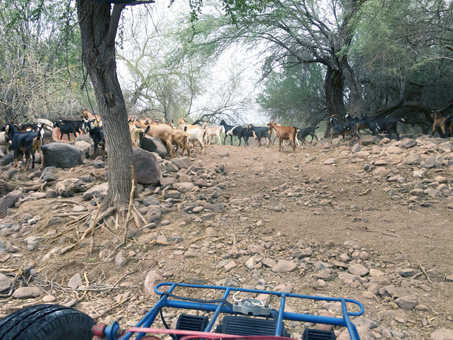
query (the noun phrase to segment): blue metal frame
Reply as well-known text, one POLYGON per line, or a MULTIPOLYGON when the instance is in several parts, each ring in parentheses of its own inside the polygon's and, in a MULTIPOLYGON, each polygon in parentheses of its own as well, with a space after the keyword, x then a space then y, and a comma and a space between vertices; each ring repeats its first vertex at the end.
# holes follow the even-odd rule
MULTIPOLYGON (((294 321, 326 324, 345 327, 348 329, 351 340, 361 340, 355 326, 350 320, 350 316, 361 316, 364 312, 364 306, 358 301, 351 299, 324 297, 258 290, 219 286, 213 286, 177 283, 161 283, 155 287, 155 293, 161 296, 160 300, 156 304, 137 324, 136 327, 142 327, 146 328, 151 326, 160 310, 164 307, 183 309, 200 310, 214 312, 204 332, 210 332, 212 329, 216 320, 220 314, 237 314, 232 308, 224 303, 228 297, 232 292, 245 292, 257 294, 266 294, 280 297, 280 304, 278 310, 272 310, 273 315, 277 320, 277 324, 275 336, 281 336, 283 328, 283 320, 290 320, 294 321), (321 301, 340 302, 342 307, 342 317, 330 317, 307 314, 284 312, 287 297, 288 298, 295 298, 321 301), (174 299, 170 299, 171 295, 177 287, 217 290, 225 291, 219 303, 194 302, 174 299), (347 302, 358 306, 360 310, 357 312, 350 312, 347 308, 347 302), (161 291, 161 287, 170 287, 165 291, 161 291)), ((120 340, 128 340, 135 334, 130 332, 123 335, 120 340)), ((136 339, 142 338, 146 333, 138 333, 136 339)))

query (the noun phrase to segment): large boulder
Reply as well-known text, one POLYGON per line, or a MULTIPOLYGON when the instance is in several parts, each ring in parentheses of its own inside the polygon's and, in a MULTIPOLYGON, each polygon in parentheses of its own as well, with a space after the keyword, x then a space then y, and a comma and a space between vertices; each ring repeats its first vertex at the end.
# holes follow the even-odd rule
POLYGON ((147 185, 159 185, 161 176, 160 168, 157 160, 155 156, 150 152, 143 149, 138 148, 133 151, 133 163, 135 170, 135 174, 137 183, 147 185))
POLYGON ((141 148, 145 150, 150 152, 154 152, 158 153, 161 158, 165 158, 167 155, 167 148, 159 138, 155 138, 153 137, 151 138, 146 136, 142 139, 141 144, 141 148))
POLYGON ((82 158, 82 151, 72 145, 66 143, 60 142, 47 144, 42 146, 42 150, 44 155, 44 167, 53 166, 61 168, 69 168, 74 167, 83 163, 82 158))

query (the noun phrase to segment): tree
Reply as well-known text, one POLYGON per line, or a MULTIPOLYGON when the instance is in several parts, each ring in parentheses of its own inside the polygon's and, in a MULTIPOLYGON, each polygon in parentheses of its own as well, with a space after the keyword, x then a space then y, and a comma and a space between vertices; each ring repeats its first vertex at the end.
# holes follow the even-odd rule
POLYGON ((350 55, 360 76, 364 89, 365 98, 364 107, 365 111, 377 116, 385 116, 391 114, 405 117, 406 121, 422 127, 423 131, 427 132, 432 123, 431 113, 433 109, 442 109, 447 116, 453 105, 453 84, 451 80, 453 76, 453 52, 447 48, 453 44, 451 27, 453 23, 453 4, 440 0, 427 0, 423 1, 403 0, 382 3, 381 1, 370 0, 362 8, 361 18, 357 25, 358 34, 350 51, 350 55))
POLYGON ((79 56, 81 51, 79 33, 73 13, 76 8, 60 2, 38 2, 27 0, 13 1, 9 0, 0 3, 0 43, 2 47, 0 51, 0 107, 5 116, 7 122, 14 120, 18 122, 31 121, 35 118, 60 118, 65 115, 79 110, 82 102, 80 88, 83 78, 80 65, 81 61, 79 56))
POLYGON ((354 37, 356 18, 366 0, 352 0, 319 2, 312 0, 288 0, 284 1, 274 0, 245 2, 231 1, 223 4, 226 15, 221 17, 210 14, 201 17, 200 22, 195 24, 195 36, 193 40, 196 47, 188 48, 189 52, 201 50, 213 54, 230 46, 235 43, 241 42, 256 47, 261 45, 261 56, 264 60, 264 76, 279 67, 287 68, 303 64, 322 64, 325 70, 324 81, 325 102, 330 115, 336 114, 341 117, 345 116, 346 109, 344 99, 348 98, 348 111, 354 114, 360 113, 362 105, 362 88, 353 69, 349 62, 348 50, 354 37))
POLYGON ((327 116, 327 110, 325 100, 325 95, 323 89, 323 71, 321 66, 316 64, 302 65, 271 72, 264 80, 264 90, 258 97, 258 102, 263 109, 270 113, 270 118, 285 125, 302 127, 310 125, 316 125, 322 120, 326 120, 327 116))
MULTIPOLYGON (((112 11, 110 3, 101 3, 90 0, 77 0, 77 7, 82 43, 82 58, 87 70, 94 88, 98 108, 102 118, 106 141, 109 153, 109 167, 108 180, 109 188, 105 202, 105 206, 121 207, 127 205, 132 187, 132 175, 131 171, 132 161, 132 145, 128 126, 127 113, 125 103, 117 75, 115 53, 115 40, 122 11, 126 5, 125 3, 113 5, 112 11)), ((130 5, 140 2, 132 1, 130 5)), ((149 3, 149 0, 142 3, 149 3)))

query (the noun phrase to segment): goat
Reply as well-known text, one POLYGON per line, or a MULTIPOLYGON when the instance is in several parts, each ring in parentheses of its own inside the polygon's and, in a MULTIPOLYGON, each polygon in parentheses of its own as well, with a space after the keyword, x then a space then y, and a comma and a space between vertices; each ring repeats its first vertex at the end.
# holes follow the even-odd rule
POLYGON ((221 133, 223 128, 220 126, 209 127, 208 123, 204 122, 202 126, 205 131, 205 143, 208 144, 213 144, 214 142, 214 137, 217 137, 217 144, 221 146, 221 133))
POLYGON ((189 134, 189 140, 193 141, 194 146, 196 141, 200 144, 202 151, 205 150, 206 146, 204 142, 205 136, 205 132, 203 128, 201 126, 188 124, 182 117, 178 121, 178 127, 183 130, 188 134, 189 134))
POLYGON ((232 146, 233 144, 233 136, 237 136, 239 139, 239 134, 241 133, 242 129, 242 127, 238 125, 231 125, 227 124, 224 120, 221 120, 220 124, 224 129, 225 131, 225 135, 223 144, 225 145, 226 139, 229 135, 230 137, 230 141, 232 146))
POLYGON ((173 130, 169 125, 163 124, 158 125, 154 123, 149 125, 145 125, 136 120, 135 124, 139 126, 144 128, 149 127, 147 134, 151 137, 159 138, 163 142, 167 149, 167 151, 171 156, 169 157, 174 158, 175 156, 175 149, 172 145, 173 134, 173 130))
POLYGON ((21 155, 25 152, 26 164, 24 170, 27 171, 30 164, 30 155, 32 160, 32 168, 34 168, 35 152, 38 151, 41 157, 41 165, 39 171, 43 169, 44 160, 44 156, 42 150, 42 133, 41 135, 42 125, 36 132, 32 131, 26 132, 18 132, 13 124, 8 124, 5 131, 11 141, 11 147, 13 148, 14 156, 14 163, 13 167, 19 167, 18 162, 21 155))
POLYGON ((296 142, 295 142, 297 130, 297 128, 295 127, 279 126, 275 123, 273 122, 269 122, 271 123, 268 123, 269 130, 274 129, 278 138, 279 138, 279 150, 281 153, 282 149, 282 141, 284 140, 288 140, 290 141, 293 152, 295 152, 296 142))
POLYGON ((432 133, 433 137, 436 130, 442 138, 446 138, 447 136, 447 132, 452 132, 452 126, 451 122, 453 115, 448 117, 440 117, 440 111, 432 111, 432 116, 434 120, 432 128, 432 133))
POLYGON ((262 144, 261 140, 262 138, 266 138, 268 140, 268 144, 267 147, 269 147, 271 143, 271 138, 270 136, 268 127, 256 127, 251 124, 249 124, 247 128, 248 130, 252 130, 255 134, 255 138, 256 138, 258 142, 258 146, 259 148, 262 144))
POLYGON ((189 144, 190 135, 184 131, 180 129, 174 129, 173 128, 171 141, 173 145, 175 145, 177 150, 180 146, 182 149, 181 155, 184 155, 184 150, 186 150, 189 158, 191 155, 189 144))
POLYGON ((397 128, 397 123, 406 121, 402 118, 396 118, 388 117, 377 119, 372 119, 365 114, 364 118, 368 124, 368 125, 374 136, 378 136, 380 132, 386 132, 391 138, 391 133, 395 134, 397 140, 401 140, 397 128))
MULTIPOLYGON (((140 148, 141 139, 140 137, 141 132, 142 134, 142 135, 147 133, 147 130, 146 130, 142 128, 137 128, 135 124, 133 123, 131 124, 130 122, 129 127, 131 136, 132 146, 134 148, 140 148)), ((147 129, 149 130, 148 126, 147 129)))
POLYGON ((85 109, 82 112, 81 117, 84 121, 85 119, 92 120, 93 120, 94 126, 101 127, 102 127, 102 121, 100 115, 96 115, 91 113, 89 110, 85 109))
POLYGON ((310 144, 312 143, 313 139, 316 139, 318 142, 318 138, 316 134, 315 135, 315 130, 319 128, 319 126, 311 126, 299 130, 297 134, 297 139, 301 141, 303 145, 304 144, 305 144, 306 137, 311 136, 311 139, 310 144))
POLYGON ((102 160, 105 161, 105 141, 103 129, 102 127, 95 126, 95 122, 92 120, 84 119, 82 125, 82 130, 89 134, 92 139, 94 143, 93 153, 91 157, 93 159, 94 159, 99 145, 101 148, 102 156, 102 160))
POLYGON ((3 126, 2 129, 3 131, 0 132, 0 146, 5 146, 6 148, 6 152, 9 153, 10 145, 10 140, 8 135, 6 131, 5 132, 3 126))
POLYGON ((330 122, 332 126, 332 130, 330 136, 330 143, 332 143, 333 137, 341 135, 342 136, 344 141, 345 141, 345 135, 349 134, 353 135, 353 140, 352 138, 351 142, 355 140, 355 138, 358 138, 359 142, 360 145, 361 143, 361 138, 358 132, 358 124, 355 122, 344 122, 342 123, 338 122, 334 116, 330 117, 330 122))
POLYGON ((58 121, 54 122, 54 126, 59 128, 61 136, 60 135, 60 139, 61 141, 65 133, 68 137, 69 142, 70 140, 70 133, 73 133, 75 137, 77 137, 77 133, 81 134, 82 130, 82 126, 84 123, 84 121, 59 120, 61 121, 58 121))
POLYGON ((255 134, 253 130, 250 130, 246 128, 241 127, 241 129, 238 135, 239 142, 238 146, 242 145, 241 144, 242 138, 244 141, 244 146, 249 146, 249 145, 248 141, 250 137, 255 138, 255 134))

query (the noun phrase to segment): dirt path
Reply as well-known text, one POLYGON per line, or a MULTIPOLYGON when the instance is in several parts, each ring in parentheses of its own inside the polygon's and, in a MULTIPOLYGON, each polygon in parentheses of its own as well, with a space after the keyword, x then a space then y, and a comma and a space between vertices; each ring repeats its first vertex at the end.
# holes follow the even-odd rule
MULTIPOLYGON (((90 239, 62 255, 59 251, 78 240, 87 227, 87 223, 68 228, 66 222, 94 211, 95 207, 82 199, 82 192, 68 198, 29 198, 6 218, 13 228, 0 239, 8 252, 0 256, 4 269, 20 271, 32 265, 36 272, 27 279, 60 304, 74 303, 77 308, 106 323, 117 320, 123 325, 134 325, 156 301, 156 296, 144 294, 144 280, 152 273, 161 281, 190 282, 221 285, 228 284, 261 289, 288 289, 295 293, 354 298, 365 304, 367 320, 377 320, 376 335, 401 334, 413 339, 428 339, 435 329, 450 328, 453 321, 451 313, 453 262, 453 223, 452 166, 445 165, 426 169, 419 164, 408 166, 403 160, 413 153, 419 153, 423 159, 435 154, 448 162, 452 154, 438 152, 429 141, 420 141, 421 145, 397 155, 389 152, 390 146, 368 145, 354 155, 350 146, 308 145, 290 154, 289 147, 281 154, 274 148, 212 146, 204 153, 195 152, 194 168, 184 172, 193 182, 200 180, 207 182, 175 199, 165 199, 165 190, 152 195, 153 189, 142 188, 135 206, 145 214, 150 207, 144 204, 145 199, 152 198, 158 201, 163 216, 155 229, 135 230, 126 247, 119 247, 119 239, 113 235, 120 232, 110 220, 110 230, 103 225, 96 234, 93 253, 89 253, 90 239), (347 279, 349 263, 357 263, 384 274, 386 280, 375 284, 375 278, 367 276, 352 280, 347 279), (417 299, 419 309, 404 310, 394 303, 401 294, 409 294, 417 299), (99 291, 85 291, 86 287, 69 289, 68 282, 76 273, 81 275, 83 284, 99 287, 99 291), (271 264, 281 260, 294 264, 296 269, 289 272, 276 272, 271 264), (438 195, 430 195, 413 189, 440 188, 438 195), (197 205, 198 211, 185 212, 184 204, 197 205), (37 247, 30 248, 30 236, 37 237, 37 247), (413 171, 423 171, 423 178, 416 177, 413 171), (401 272, 414 271, 407 277, 401 272)), ((94 168, 93 162, 68 170, 58 170, 58 180, 89 175, 93 185, 104 182, 105 169, 94 168)), ((42 303, 42 297, 22 301, 9 297, 0 309, 0 317, 24 305, 42 303)), ((31 183, 26 174, 13 175, 12 184, 31 183)), ((177 182, 176 172, 166 172, 165 176, 177 182)), ((288 304, 294 311, 303 310, 303 306, 288 304)), ((174 321, 174 315, 169 313, 167 323, 174 321)))

